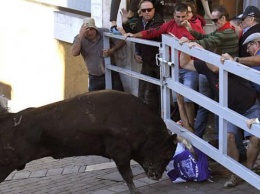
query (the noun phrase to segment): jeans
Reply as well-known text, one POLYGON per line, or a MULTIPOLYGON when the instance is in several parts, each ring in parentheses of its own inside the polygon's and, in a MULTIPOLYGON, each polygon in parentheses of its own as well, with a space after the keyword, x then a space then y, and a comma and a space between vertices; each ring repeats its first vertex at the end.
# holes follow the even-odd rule
MULTIPOLYGON (((142 99, 152 110, 159 113, 160 111, 160 87, 154 84, 141 80, 139 80, 138 97, 142 99)), ((161 67, 143 63, 142 65, 141 74, 142 74, 153 77, 159 79, 160 79, 160 68, 161 67)))
MULTIPOLYGON (((202 138, 205 132, 206 126, 208 122, 208 118, 209 112, 208 110, 201 106, 200 105, 197 111, 196 119, 194 125, 194 131, 196 135, 202 138)), ((205 75, 201 74, 199 76, 199 92, 207 97, 211 98, 211 99, 213 98, 213 94, 212 93, 207 79, 205 75)))
MULTIPOLYGON (((198 74, 197 72, 184 69, 179 69, 179 82, 188 87, 194 90, 197 90, 198 84, 198 74)), ((175 92, 173 92, 173 99, 175 103, 177 100, 175 92)), ((187 98, 184 97, 184 102, 193 102, 187 98)))
MULTIPOLYGON (((229 122, 227 124, 227 132, 230 133, 234 134, 236 139, 236 143, 238 150, 240 154, 244 154, 246 153, 246 149, 243 143, 243 141, 239 127, 229 122)), ((256 102, 256 103, 247 110, 243 115, 244 116, 248 118, 255 118, 259 116, 260 110, 259 103, 257 99, 256 102)), ((216 116, 215 119, 215 129, 217 129, 217 134, 219 127, 218 116, 216 116)), ((252 136, 251 134, 245 131, 244 132, 244 137, 247 137, 252 136)))
MULTIPOLYGON (((89 85, 88 89, 89 93, 91 91, 104 90, 106 86, 105 83, 105 75, 97 76, 89 74, 89 85)), ((124 90, 119 73, 117 72, 112 72, 112 89, 120 91, 124 91, 124 90)))
POLYGON ((88 88, 89 92, 94 91, 100 90, 104 90, 105 88, 105 75, 99 76, 97 76, 89 74, 89 80, 88 78, 89 83, 88 84, 88 88))

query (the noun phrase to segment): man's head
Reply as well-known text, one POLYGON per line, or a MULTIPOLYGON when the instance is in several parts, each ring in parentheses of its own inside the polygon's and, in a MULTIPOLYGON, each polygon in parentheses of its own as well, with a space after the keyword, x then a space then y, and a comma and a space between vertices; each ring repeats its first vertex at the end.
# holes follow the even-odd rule
POLYGON ((244 29, 252 26, 256 24, 260 23, 260 12, 258 8, 254 6, 248 6, 241 15, 240 15, 237 17, 242 19, 241 27, 244 29))
POLYGON ((148 22, 153 19, 155 13, 155 9, 152 2, 148 0, 143 0, 145 1, 140 1, 139 7, 140 13, 143 18, 146 22, 148 22))
POLYGON ((179 3, 175 5, 173 15, 174 19, 178 26, 182 26, 181 25, 184 20, 188 20, 187 19, 188 8, 186 4, 182 3, 179 3))
POLYGON ((249 35, 243 43, 243 45, 247 45, 247 52, 252 56, 254 56, 255 55, 258 50, 259 52, 260 46, 260 33, 254 33, 250 35, 249 35))
POLYGON ((97 31, 97 27, 95 25, 95 20, 92 18, 84 18, 83 21, 83 25, 87 30, 85 34, 85 37, 90 40, 94 40, 97 36, 98 32, 97 31))
POLYGON ((236 17, 234 17, 230 19, 230 23, 235 29, 236 33, 238 36, 239 37, 240 37, 242 32, 241 23, 241 19, 236 17))
POLYGON ((220 6, 218 7, 214 9, 213 8, 212 15, 213 20, 212 18, 212 20, 216 26, 217 28, 218 29, 222 27, 229 19, 229 15, 227 10, 224 6, 220 6))

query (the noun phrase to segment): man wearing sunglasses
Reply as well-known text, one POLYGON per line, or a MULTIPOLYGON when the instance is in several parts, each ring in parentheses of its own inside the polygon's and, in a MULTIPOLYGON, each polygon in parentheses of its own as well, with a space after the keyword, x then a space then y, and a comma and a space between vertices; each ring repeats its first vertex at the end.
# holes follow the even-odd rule
MULTIPOLYGON (((260 57, 260 32, 256 32, 248 36, 245 40, 242 45, 246 47, 248 55, 249 53, 250 55, 251 56, 255 56, 260 57)), ((221 61, 223 64, 225 60, 231 60, 236 61, 236 57, 234 58, 227 54, 223 54, 221 57, 221 61)), ((259 96, 260 94, 260 85, 253 83, 253 86, 256 91, 259 96)), ((257 64, 259 65, 253 66, 251 67, 257 70, 260 71, 260 63, 257 64)), ((250 58, 249 56, 248 58, 250 58)))
MULTIPOLYGON (((140 16, 137 21, 134 27, 132 29, 129 23, 127 17, 127 11, 124 9, 121 10, 121 13, 123 25, 123 29, 127 32, 135 33, 152 28, 156 28, 164 23, 162 16, 158 13, 156 11, 152 2, 148 0, 145 0, 140 2, 139 6, 139 10, 140 16)), ((137 63, 142 64, 141 73, 155 78, 160 79, 160 68, 156 64, 156 54, 159 53, 158 47, 141 44, 135 44, 135 52, 134 56, 137 63)), ((149 107, 157 113, 160 114, 160 88, 156 85, 139 79, 138 97, 142 99, 149 107)), ((157 41, 161 41, 161 37, 156 37, 151 40, 157 41)))
POLYGON ((242 19, 241 26, 242 30, 243 28, 243 33, 241 38, 239 42, 239 57, 247 57, 251 55, 247 52, 247 48, 246 45, 243 45, 247 37, 254 33, 259 32, 260 32, 260 12, 258 8, 254 6, 248 6, 241 15, 237 16, 242 19))
MULTIPOLYGON (((226 8, 224 6, 220 6, 218 7, 213 9, 212 14, 212 21, 215 25, 217 29, 213 32, 208 34, 201 34, 193 30, 191 25, 186 19, 183 23, 183 24, 196 39, 197 40, 193 43, 197 43, 207 50, 211 50, 213 47, 217 52, 218 54, 227 53, 228 53, 232 56, 237 56, 238 50, 238 37, 236 34, 234 27, 230 24, 229 19, 229 15, 226 8)), ((182 43, 191 41, 184 37, 179 41, 182 43)))
MULTIPOLYGON (((158 27, 145 30, 135 34, 129 33, 124 34, 125 37, 131 37, 147 39, 151 39, 157 37, 161 37, 162 34, 171 34, 177 37, 178 38, 180 38, 184 36, 188 38, 190 40, 194 40, 194 38, 183 25, 182 26, 183 21, 187 20, 188 12, 188 8, 186 4, 182 3, 177 3, 174 8, 173 15, 173 19, 165 23, 158 27)), ((180 82, 184 84, 186 86, 192 89, 197 90, 198 84, 198 74, 195 72, 180 68, 179 74, 180 82)), ((184 121, 184 125, 187 129, 187 127, 193 127, 194 119, 194 113, 195 111, 193 102, 187 98, 184 98, 184 107, 186 114, 188 117, 188 123, 184 121)), ((175 101, 177 100, 176 98, 175 101)))
POLYGON ((260 12, 258 8, 254 6, 248 6, 244 11, 243 13, 236 17, 241 19, 241 21, 242 35, 239 41, 239 53, 238 57, 233 58, 227 53, 222 54, 221 59, 221 60, 223 64, 225 60, 234 60, 238 62, 247 66, 253 67, 258 66, 260 65, 260 56, 256 55, 250 55, 247 48, 247 44, 244 44, 245 40, 252 34, 260 32, 260 12))

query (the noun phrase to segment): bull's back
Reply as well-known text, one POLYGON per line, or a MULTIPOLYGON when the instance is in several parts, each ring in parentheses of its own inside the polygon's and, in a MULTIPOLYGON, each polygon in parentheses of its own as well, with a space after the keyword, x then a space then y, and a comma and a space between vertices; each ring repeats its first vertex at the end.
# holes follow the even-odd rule
MULTIPOLYGON (((123 142, 135 142, 136 146, 137 147, 149 137, 159 138, 167 135, 167 130, 164 123, 160 117, 154 113, 138 98, 130 94, 109 90, 105 90, 103 91, 91 92, 77 96, 73 98, 43 106, 38 108, 33 108, 27 109, 12 115, 11 120, 15 118, 19 122, 17 126, 13 127, 19 135, 33 142, 40 142, 41 144, 58 146, 59 145, 63 146, 76 147, 79 142, 83 143, 81 147, 87 150, 90 145, 95 145, 97 151, 102 150, 105 145, 103 143, 105 138, 108 137, 120 140, 123 142), (83 142, 89 142, 86 144, 83 142)), ((9 122, 13 124, 12 120, 9 122)))

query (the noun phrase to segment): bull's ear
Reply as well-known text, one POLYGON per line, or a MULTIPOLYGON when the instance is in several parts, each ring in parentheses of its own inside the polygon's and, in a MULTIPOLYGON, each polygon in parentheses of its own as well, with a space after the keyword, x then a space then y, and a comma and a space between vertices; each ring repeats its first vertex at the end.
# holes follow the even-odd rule
POLYGON ((177 134, 173 134, 172 136, 171 134, 170 141, 173 142, 175 144, 179 143, 178 142, 177 134))

